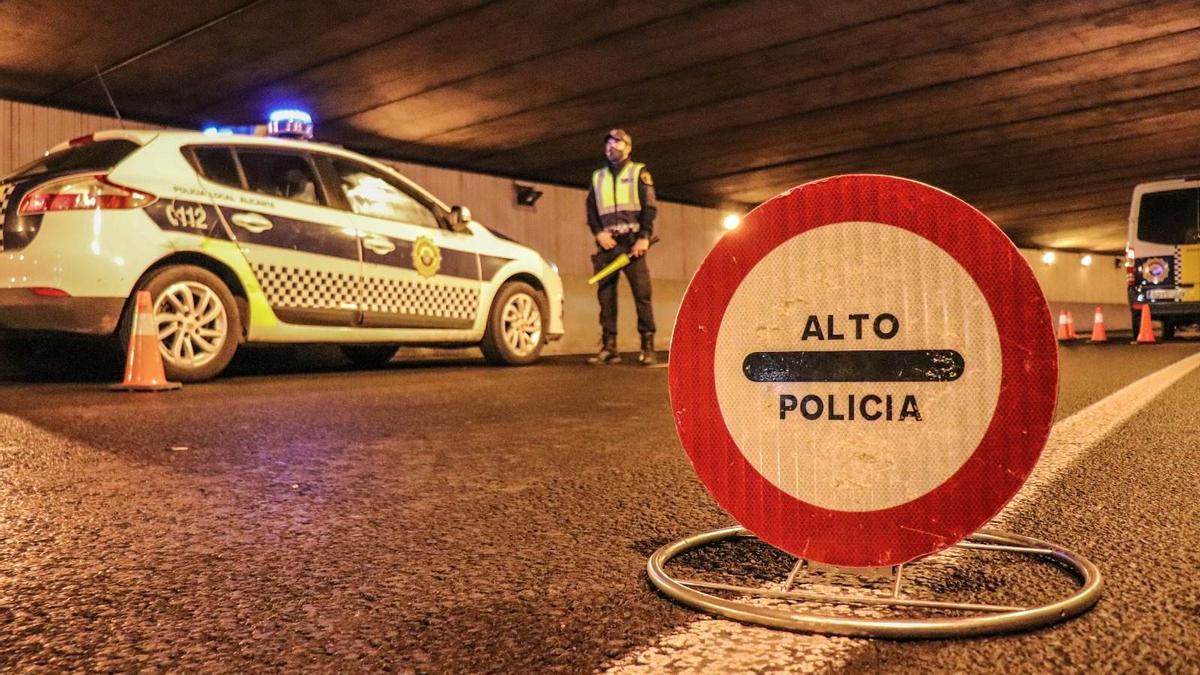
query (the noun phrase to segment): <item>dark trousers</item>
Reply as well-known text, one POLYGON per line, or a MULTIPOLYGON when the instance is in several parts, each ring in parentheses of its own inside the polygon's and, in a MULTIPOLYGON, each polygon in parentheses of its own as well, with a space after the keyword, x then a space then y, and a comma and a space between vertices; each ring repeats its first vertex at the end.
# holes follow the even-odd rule
MULTIPOLYGON (((630 284, 635 303, 638 320, 638 332, 643 335, 656 332, 651 299, 651 279, 645 255, 632 259, 631 263, 621 270, 630 284)), ((611 275, 598 283, 597 294, 600 306, 600 322, 604 336, 617 335, 618 304, 618 284, 620 272, 611 275)), ((622 253, 629 254, 633 241, 633 236, 622 236, 617 238, 618 245, 609 251, 601 250, 592 256, 593 271, 597 272, 617 258, 622 253)))

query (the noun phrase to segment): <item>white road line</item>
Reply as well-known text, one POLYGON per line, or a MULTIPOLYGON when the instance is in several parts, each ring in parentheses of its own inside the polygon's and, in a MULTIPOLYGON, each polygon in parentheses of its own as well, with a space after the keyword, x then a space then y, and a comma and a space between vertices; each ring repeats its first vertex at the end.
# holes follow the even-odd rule
POLYGON ((1162 392, 1200 366, 1200 352, 1167 366, 1128 385, 1054 425, 1046 446, 1034 471, 1022 489, 992 522, 999 525, 1015 514, 1025 502, 1038 496, 1063 471, 1071 466, 1079 457, 1145 407, 1162 392))
MULTIPOLYGON (((639 675, 650 673, 826 672, 847 662, 865 643, 860 640, 793 633, 704 617, 660 638, 656 644, 642 651, 628 655, 610 665, 605 672, 620 675, 639 675)), ((1134 382, 1055 424, 1035 470, 1020 491, 993 521, 993 525, 1000 524, 1020 513, 1023 505, 1036 498, 1052 485, 1056 478, 1101 441, 1145 407, 1165 390, 1200 366, 1200 354, 1194 354, 1134 382)))

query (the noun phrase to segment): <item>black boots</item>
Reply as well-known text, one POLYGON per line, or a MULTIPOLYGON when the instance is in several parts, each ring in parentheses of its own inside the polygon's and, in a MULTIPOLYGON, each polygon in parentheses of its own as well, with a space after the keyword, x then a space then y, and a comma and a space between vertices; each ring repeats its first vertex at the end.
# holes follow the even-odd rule
POLYGON ((593 365, 609 365, 621 363, 621 357, 617 351, 616 340, 616 335, 604 335, 602 339, 602 346, 599 352, 595 356, 587 358, 587 363, 593 365))
MULTIPOLYGON (((617 350, 616 335, 605 335, 602 339, 602 347, 596 355, 588 358, 587 363, 593 365, 609 365, 621 363, 622 359, 617 350)), ((654 333, 646 333, 641 335, 641 350, 638 357, 638 363, 643 366, 657 365, 657 357, 654 347, 654 333)))
POLYGON ((657 358, 654 346, 654 333, 644 333, 641 337, 641 350, 639 356, 639 363, 643 366, 652 366, 657 364, 657 358))

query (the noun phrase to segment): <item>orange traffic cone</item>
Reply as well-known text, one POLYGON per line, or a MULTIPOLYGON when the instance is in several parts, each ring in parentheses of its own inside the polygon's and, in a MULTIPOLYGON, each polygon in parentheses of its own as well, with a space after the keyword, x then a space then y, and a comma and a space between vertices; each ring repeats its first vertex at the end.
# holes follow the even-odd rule
POLYGON ((1152 327, 1150 309, 1149 304, 1143 304, 1139 332, 1136 341, 1137 344, 1155 343, 1155 339, 1152 327))
POLYGON ((181 383, 167 381, 159 348, 159 343, 151 298, 148 291, 138 291, 135 304, 123 383, 111 385, 111 389, 121 391, 162 391, 181 388, 181 383))
POLYGON ((1094 317, 1093 331, 1090 340, 1093 343, 1105 342, 1108 340, 1101 307, 1097 306, 1095 310, 1094 317))
POLYGON ((1079 337, 1076 331, 1073 320, 1073 316, 1072 312, 1068 310, 1067 313, 1067 326, 1070 339, 1076 339, 1079 337))
POLYGON ((1066 341, 1070 339, 1070 335, 1067 323, 1067 316, 1065 311, 1060 310, 1060 313, 1058 321, 1058 330, 1057 339, 1060 341, 1066 341))

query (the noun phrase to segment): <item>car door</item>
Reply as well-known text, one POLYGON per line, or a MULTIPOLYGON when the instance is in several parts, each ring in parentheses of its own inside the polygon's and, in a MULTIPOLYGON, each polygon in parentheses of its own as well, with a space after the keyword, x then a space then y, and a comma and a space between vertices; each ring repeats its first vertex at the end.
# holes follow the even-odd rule
POLYGON ((353 216, 354 226, 360 233, 363 259, 362 299, 363 325, 369 327, 437 329, 468 329, 473 327, 480 308, 480 275, 478 254, 473 249, 472 235, 455 233, 445 228, 433 205, 415 190, 395 177, 366 164, 339 157, 328 157, 336 184, 353 216))
POLYGON ((361 258, 358 238, 344 211, 331 206, 309 154, 287 149, 253 146, 220 147, 208 146, 194 148, 202 173, 209 175, 206 165, 216 166, 224 160, 219 152, 230 152, 237 174, 235 178, 226 167, 224 184, 239 181, 238 190, 211 190, 213 199, 248 262, 272 310, 281 321, 294 324, 326 326, 350 326, 357 321, 361 258))

